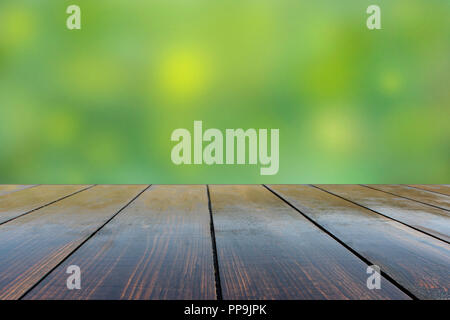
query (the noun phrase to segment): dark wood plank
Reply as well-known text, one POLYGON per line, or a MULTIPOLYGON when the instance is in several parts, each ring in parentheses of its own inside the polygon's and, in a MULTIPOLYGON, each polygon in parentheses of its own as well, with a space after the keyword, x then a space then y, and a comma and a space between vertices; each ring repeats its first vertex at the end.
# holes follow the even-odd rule
POLYGON ((449 196, 450 196, 450 186, 448 185, 409 185, 412 187, 425 190, 442 194, 449 196))
POLYGON ((25 297, 25 299, 204 299, 216 299, 213 254, 210 230, 210 219, 206 186, 195 185, 189 186, 171 185, 173 186, 153 186, 111 221, 56 269, 25 297), (82 273, 82 284, 80 290, 68 290, 66 286, 66 268, 71 265, 78 265, 82 273))
POLYGON ((360 259, 262 186, 252 185, 243 186, 223 185, 210 186, 211 199, 221 282, 224 299, 396 299, 408 299, 406 295, 384 278, 381 290, 369 290, 366 285, 367 277, 367 265, 360 259))
POLYGON ((442 240, 450 242, 450 213, 444 210, 429 206, 393 195, 380 191, 357 185, 319 185, 320 188, 382 214, 406 224, 421 231, 432 235, 442 240))
POLYGON ((33 187, 36 185, 0 185, 0 196, 10 193, 33 187))
POLYGON ((271 185, 270 188, 353 249, 370 262, 381 267, 383 271, 398 283, 419 298, 424 299, 450 299, 449 291, 450 283, 450 246, 444 242, 408 227, 402 224, 311 186, 291 185, 271 185))
POLYGON ((94 232, 143 190, 147 186, 97 186, 18 218, 0 226, 0 299, 16 299, 20 297, 75 249, 94 232))
POLYGON ((22 190, 18 192, 8 193, 0 196, 0 224, 48 204, 89 187, 88 185, 41 185, 35 187, 22 190))
POLYGON ((449 211, 450 209, 450 197, 440 194, 418 189, 414 188, 404 185, 365 185, 368 187, 390 193, 399 196, 433 206, 449 211))

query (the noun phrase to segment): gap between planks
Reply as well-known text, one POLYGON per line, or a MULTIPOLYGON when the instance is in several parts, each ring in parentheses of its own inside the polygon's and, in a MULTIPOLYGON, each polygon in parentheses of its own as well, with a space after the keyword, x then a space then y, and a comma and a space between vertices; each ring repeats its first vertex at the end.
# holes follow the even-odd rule
MULTIPOLYGON (((289 202, 289 201, 266 185, 263 185, 264 187, 276 196, 282 201, 288 205, 313 224, 326 234, 336 241, 345 248, 358 258, 364 262, 368 267, 374 264, 364 257, 355 250, 349 246, 320 224, 305 214, 295 206, 289 202)), ((380 274, 388 280, 404 293, 414 300, 418 300, 418 298, 411 292, 399 283, 389 275, 384 272, 385 271, 380 270, 380 274)))
MULTIPOLYGON (((334 192, 324 189, 319 186, 315 185, 308 185, 310 186, 317 189, 336 197, 349 202, 360 207, 370 211, 374 213, 401 224, 416 231, 420 232, 426 235, 443 242, 447 244, 450 244, 450 242, 435 235, 420 228, 412 226, 412 225, 402 221, 389 215, 381 213, 382 212, 377 211, 359 203, 349 199, 344 196, 337 194, 334 192)), ((384 192, 380 190, 379 190, 375 190, 377 191, 384 192)))
MULTIPOLYGON (((19 299, 20 301, 24 297, 36 287, 50 274, 73 254, 88 241, 97 233, 104 227, 119 214, 134 201, 144 192, 149 189, 151 185, 149 185, 141 191, 124 206, 113 215, 103 224, 97 229, 89 236, 76 247, 65 257, 56 265, 44 275, 43 275, 39 281, 38 281, 21 295, 19 299)), ((82 190, 83 191, 87 189, 82 190)))
MULTIPOLYGON (((399 197, 416 202, 429 206, 442 210, 444 210, 450 212, 450 210, 440 206, 429 203, 416 199, 409 197, 404 196, 397 193, 392 192, 384 190, 372 185, 368 185, 360 184, 360 186, 368 188, 374 190, 383 192, 394 196, 399 197)), ((416 189, 412 189, 415 190, 431 193, 429 191, 416 189)), ((411 188, 410 186, 406 186, 406 187, 411 188)), ((444 195, 442 194, 437 194, 440 195, 444 195)))

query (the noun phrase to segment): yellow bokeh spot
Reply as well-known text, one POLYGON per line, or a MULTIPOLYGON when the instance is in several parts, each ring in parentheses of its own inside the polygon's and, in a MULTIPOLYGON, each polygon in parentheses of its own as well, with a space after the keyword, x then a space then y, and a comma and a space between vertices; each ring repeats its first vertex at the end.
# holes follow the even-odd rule
POLYGON ((381 88, 383 92, 389 94, 393 94, 397 92, 401 89, 402 83, 402 79, 400 75, 396 72, 392 71, 384 72, 381 76, 380 82, 381 88))
POLYGON ((204 93, 209 83, 211 75, 209 57, 203 52, 193 49, 184 48, 170 51, 164 55, 160 68, 159 79, 163 95, 167 98, 177 100, 193 99, 204 93))
POLYGON ((319 147, 334 153, 347 152, 357 145, 357 141, 361 133, 360 131, 358 122, 350 112, 342 110, 342 113, 338 109, 334 110, 327 110, 319 115, 316 119, 314 131, 316 132, 316 136, 319 147))
POLYGON ((31 10, 19 5, 11 5, 0 8, 0 44, 6 49, 12 49, 23 46, 34 37, 34 34, 36 26, 34 15, 31 10))

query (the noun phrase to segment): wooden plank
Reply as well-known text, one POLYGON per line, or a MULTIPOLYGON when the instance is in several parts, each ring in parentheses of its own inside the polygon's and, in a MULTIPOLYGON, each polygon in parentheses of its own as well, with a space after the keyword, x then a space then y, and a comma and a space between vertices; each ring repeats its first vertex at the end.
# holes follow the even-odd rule
POLYGON ((398 283, 419 298, 424 299, 450 299, 449 289, 450 285, 450 246, 446 243, 410 228, 402 224, 313 187, 297 185, 274 185, 269 187, 309 217, 318 223, 373 264, 377 265, 388 275, 398 283))
POLYGON ((450 196, 450 186, 448 185, 409 185, 412 187, 425 190, 442 194, 449 196, 450 196))
POLYGON ((404 299, 408 299, 406 295, 384 278, 382 282, 386 285, 379 290, 369 290, 366 285, 367 277, 367 265, 360 259, 262 186, 254 185, 239 186, 233 185, 216 185, 210 187, 212 208, 215 230, 220 277, 224 299, 404 299))
POLYGON ((11 221, 0 226, 0 299, 16 299, 20 297, 58 264, 122 208, 141 192, 147 186, 96 186, 83 192, 77 194, 11 221))
POLYGON ((440 239, 449 242, 450 240, 450 213, 447 211, 428 206, 423 204, 399 197, 380 191, 357 185, 319 185, 320 188, 382 214, 440 239))
POLYGON ((173 186, 153 186, 117 216, 65 261, 28 294, 24 299, 179 299, 216 299, 213 254, 210 230, 210 219, 206 186, 195 185, 189 186, 171 185, 173 186), (66 286, 67 267, 71 265, 78 265, 82 273, 82 285, 80 290, 68 290, 66 286))
POLYGON ((390 193, 399 196, 433 206, 449 211, 450 209, 450 197, 440 194, 418 189, 403 185, 366 185, 368 187, 390 193))
POLYGON ((3 195, 14 192, 29 188, 34 186, 36 185, 0 185, 0 196, 3 195))
POLYGON ((31 188, 28 188, 20 191, 6 194, 0 196, 0 224, 37 209, 41 207, 89 187, 88 185, 42 185, 31 188))

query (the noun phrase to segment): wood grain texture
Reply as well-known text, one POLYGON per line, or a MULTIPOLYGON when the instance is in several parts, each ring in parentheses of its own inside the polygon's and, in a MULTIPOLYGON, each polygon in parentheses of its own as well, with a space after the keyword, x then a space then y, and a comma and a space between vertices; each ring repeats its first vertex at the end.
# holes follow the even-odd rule
POLYGON ((384 285, 381 290, 369 290, 366 285, 366 264, 313 224, 262 186, 249 185, 245 186, 227 185, 210 186, 211 200, 215 230, 220 276, 224 299, 403 299, 409 298, 385 279, 382 280, 384 285))
POLYGON ((297 185, 271 185, 270 188, 338 238, 373 264, 380 266, 383 271, 410 292, 420 299, 450 299, 449 289, 450 285, 450 246, 444 242, 412 229, 404 225, 313 187, 297 185))
MULTIPOLYGON (((16 299, 20 297, 75 249, 96 230, 141 192, 147 186, 97 186, 18 218, 0 226, 0 299, 16 299)), ((27 192, 25 190, 18 193, 27 192)))
POLYGON ((412 187, 425 190, 442 194, 449 196, 450 196, 450 186, 448 185, 409 185, 412 187))
POLYGON ((368 187, 387 192, 395 195, 400 196, 429 205, 435 206, 448 211, 450 210, 450 197, 440 194, 414 188, 404 185, 366 185, 368 187))
POLYGON ((28 212, 39 208, 50 203, 67 196, 84 189, 88 187, 88 185, 42 185, 31 188, 27 188, 18 192, 8 193, 0 196, 0 224, 24 214, 28 212))
POLYGON ((36 185, 0 185, 0 196, 10 193, 33 187, 36 185))
POLYGON ((135 201, 112 220, 30 292, 24 299, 216 299, 213 256, 210 229, 210 219, 206 186, 195 185, 187 186, 173 185, 171 186, 153 186, 147 190, 135 201), (82 273, 82 290, 67 290, 66 285, 67 274, 65 272, 69 265, 79 265, 82 273))
POLYGON ((354 202, 367 208, 392 218, 450 243, 450 212, 429 206, 380 191, 357 185, 319 185, 320 188, 354 202))

